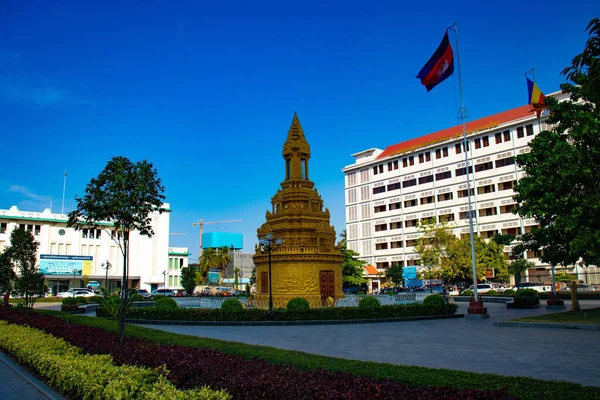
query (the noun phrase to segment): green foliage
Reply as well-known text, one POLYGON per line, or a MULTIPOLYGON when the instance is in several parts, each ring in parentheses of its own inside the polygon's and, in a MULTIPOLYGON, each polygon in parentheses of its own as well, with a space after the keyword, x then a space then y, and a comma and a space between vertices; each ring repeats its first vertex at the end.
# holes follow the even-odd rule
POLYGON ((240 301, 236 298, 227 298, 221 305, 221 310, 226 313, 232 313, 243 312, 244 310, 243 306, 240 301))
POLYGON ((399 286, 402 285, 403 281, 403 267, 401 261, 400 263, 396 262, 392 262, 392 264, 385 272, 387 280, 388 278, 395 286, 399 286))
POLYGON ((181 284, 183 288, 189 296, 194 294, 195 289, 196 285, 196 271, 193 267, 189 266, 181 268, 181 284))
POLYGON ((470 290, 466 290, 460 295, 466 296, 470 296, 474 295, 474 291, 470 290))
POLYGON ((484 295, 491 296, 495 296, 499 294, 499 292, 495 290, 489 290, 489 291, 484 294, 484 295))
POLYGON ((505 296, 514 296, 516 295, 516 291, 511 289, 508 289, 503 292, 504 297, 505 296))
POLYGON ((430 219, 427 223, 420 224, 419 228, 422 234, 416 241, 415 251, 420 255, 420 263, 426 270, 424 274, 424 279, 440 279, 449 278, 448 263, 448 254, 447 250, 450 245, 458 240, 446 224, 436 224, 434 219, 430 219))
POLYGON ((161 298, 155 302, 154 308, 161 311, 169 311, 176 310, 178 307, 177 302, 173 299, 169 297, 164 297, 162 298, 161 298))
POLYGON ((119 296, 113 295, 100 300, 100 305, 105 313, 109 315, 112 319, 118 319, 120 306, 121 302, 119 296))
POLYGON ((19 228, 13 230, 10 237, 10 246, 5 249, 3 256, 5 265, 17 266, 20 275, 14 280, 14 288, 17 294, 23 297, 23 306, 28 310, 32 309, 37 298, 44 296, 48 289, 45 283, 45 278, 36 265, 36 256, 39 245, 35 240, 31 232, 19 228))
POLYGON ((85 297, 67 297, 62 299, 62 304, 65 305, 77 305, 86 304, 87 302, 85 297))
POLYGON ((341 235, 342 239, 340 242, 341 251, 344 258, 342 265, 342 278, 344 287, 350 286, 361 285, 367 282, 367 279, 362 276, 364 271, 363 267, 367 262, 359 259, 359 253, 347 248, 346 232, 345 229, 341 235))
POLYGON ((141 295, 136 293, 137 294, 134 294, 129 297, 129 301, 131 302, 136 301, 143 301, 144 299, 145 298, 141 295))
POLYGON ((165 296, 160 294, 156 294, 152 296, 152 300, 157 301, 160 299, 164 298, 165 296))
POLYGON ((533 289, 520 289, 515 293, 515 298, 538 298, 539 300, 539 292, 533 289))
POLYGON ((231 249, 225 246, 223 246, 217 249, 216 258, 218 261, 220 266, 221 272, 222 275, 227 273, 226 264, 232 261, 231 249))
POLYGON ((14 272, 14 267, 11 259, 7 253, 3 252, 4 253, 0 253, 0 295, 6 292, 10 292, 12 289, 12 282, 16 279, 16 275, 14 272))
POLYGON ((563 273, 559 273, 555 274, 555 281, 558 282, 569 283, 576 279, 576 277, 572 275, 562 272, 563 273))
POLYGON ((364 296, 359 302, 358 306, 361 308, 377 308, 381 307, 380 301, 375 298, 370 296, 364 296))
POLYGON ((423 301, 424 306, 441 307, 446 303, 443 296, 438 294, 428 295, 423 301))
POLYGON ((0 321, 0 346, 15 356, 19 362, 26 365, 59 390, 67 394, 69 398, 102 399, 150 399, 157 400, 178 399, 227 400, 231 398, 225 391, 213 391, 206 387, 182 391, 177 389, 166 377, 169 372, 165 369, 152 369, 126 365, 116 366, 109 355, 82 355, 80 349, 48 334, 26 326, 9 325, 4 321, 0 321))
POLYGON ((525 172, 515 188, 516 212, 523 218, 534 218, 540 227, 524 235, 522 240, 526 249, 543 249, 540 259, 552 265, 571 265, 581 259, 585 265, 598 265, 600 261, 600 168, 600 72, 598 57, 600 50, 600 19, 594 18, 588 26, 590 37, 582 54, 577 55, 562 73, 575 84, 567 83, 561 85, 562 92, 570 95, 570 100, 560 102, 554 98, 545 98, 549 116, 547 122, 552 129, 539 133, 530 143, 531 152, 517 156, 517 163, 525 172))
POLYGON ((286 306, 287 310, 294 311, 305 311, 310 309, 310 307, 309 303, 306 299, 299 297, 295 298, 293 298, 288 302, 286 306))

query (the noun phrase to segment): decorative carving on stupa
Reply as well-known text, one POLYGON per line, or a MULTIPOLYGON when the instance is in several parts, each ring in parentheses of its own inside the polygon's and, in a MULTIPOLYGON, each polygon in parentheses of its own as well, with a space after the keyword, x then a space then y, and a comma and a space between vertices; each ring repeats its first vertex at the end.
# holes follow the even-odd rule
MULTIPOLYGON (((271 280, 274 308, 285 307, 290 299, 296 297, 303 297, 314 307, 324 305, 328 297, 336 299, 342 295, 342 268, 343 256, 340 248, 336 243, 336 231, 330 223, 330 214, 309 175, 310 148, 296 113, 295 113, 283 149, 285 179, 271 200, 271 207, 266 213, 266 220, 257 231, 258 238, 264 238, 270 233, 275 238, 281 238, 282 245, 271 244, 271 280)), ((258 244, 253 258, 256 269, 256 286, 255 305, 264 308, 268 302, 268 252, 258 244)))

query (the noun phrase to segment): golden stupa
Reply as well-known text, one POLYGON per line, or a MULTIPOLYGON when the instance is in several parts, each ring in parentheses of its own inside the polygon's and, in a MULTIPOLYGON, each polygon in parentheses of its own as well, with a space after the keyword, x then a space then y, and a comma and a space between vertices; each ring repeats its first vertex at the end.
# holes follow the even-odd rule
MULTIPOLYGON (((271 285, 273 308, 285 308, 288 301, 296 297, 301 297, 307 300, 312 307, 319 307, 325 305, 328 297, 335 299, 342 296, 342 268, 343 256, 340 248, 336 243, 336 233, 334 227, 330 225, 330 214, 327 208, 323 209, 323 201, 309 175, 310 148, 296 114, 295 113, 282 152, 285 163, 285 178, 277 192, 271 199, 271 210, 266 212, 266 222, 256 231, 259 239, 271 238, 271 285)), ((254 305, 266 309, 269 303, 269 252, 267 246, 257 245, 253 258, 256 269, 256 292, 254 305)))

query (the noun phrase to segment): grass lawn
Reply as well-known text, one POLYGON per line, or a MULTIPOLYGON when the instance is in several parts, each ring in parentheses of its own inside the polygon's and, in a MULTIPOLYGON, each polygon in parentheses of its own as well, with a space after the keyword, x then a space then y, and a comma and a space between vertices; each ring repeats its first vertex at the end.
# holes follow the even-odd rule
POLYGON ((593 308, 584 310, 563 312, 543 315, 510 320, 510 321, 521 322, 545 322, 564 323, 595 324, 600 325, 600 308, 593 308))

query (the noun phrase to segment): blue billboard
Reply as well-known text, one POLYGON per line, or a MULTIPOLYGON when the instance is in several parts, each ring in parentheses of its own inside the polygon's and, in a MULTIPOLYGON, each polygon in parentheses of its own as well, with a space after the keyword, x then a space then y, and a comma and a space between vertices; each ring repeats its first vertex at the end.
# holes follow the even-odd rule
POLYGON ((412 279, 416 279, 417 277, 417 271, 416 267, 404 267, 403 270, 403 279, 407 280, 412 279))
POLYGON ((92 274, 93 256, 79 256, 59 255, 41 254, 40 257, 39 271, 45 275, 75 275, 77 276, 88 275, 92 274))
POLYGON ((232 245, 234 249, 238 250, 243 248, 243 235, 240 233, 216 232, 212 232, 208 233, 202 233, 202 249, 211 248, 217 248, 224 247, 231 248, 232 245))

